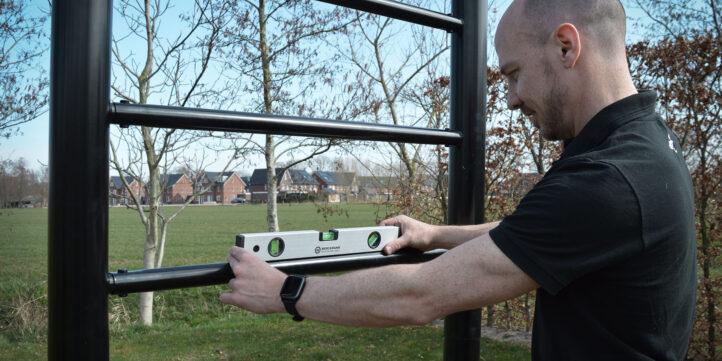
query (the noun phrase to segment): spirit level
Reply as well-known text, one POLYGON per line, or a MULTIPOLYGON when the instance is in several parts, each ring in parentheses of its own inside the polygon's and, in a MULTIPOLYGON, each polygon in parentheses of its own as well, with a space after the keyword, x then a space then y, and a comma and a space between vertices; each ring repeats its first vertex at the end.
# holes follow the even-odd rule
POLYGON ((240 234, 236 236, 236 246, 250 250, 266 261, 277 261, 363 253, 380 252, 385 245, 399 236, 399 228, 395 226, 380 226, 376 227, 341 228, 322 232, 313 230, 240 234))

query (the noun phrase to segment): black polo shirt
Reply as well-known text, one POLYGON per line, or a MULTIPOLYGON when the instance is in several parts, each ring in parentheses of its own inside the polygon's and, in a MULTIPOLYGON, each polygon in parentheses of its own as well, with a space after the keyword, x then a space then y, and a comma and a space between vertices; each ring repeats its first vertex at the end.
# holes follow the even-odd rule
POLYGON ((541 180, 523 199, 513 214, 505 218, 490 234, 497 246, 518 266, 541 286, 537 293, 532 346, 533 360, 684 360, 693 323, 696 281, 695 268, 695 229, 692 182, 676 137, 655 112, 656 95, 650 91, 625 98, 608 106, 591 119, 578 135, 568 143, 563 153, 541 180))

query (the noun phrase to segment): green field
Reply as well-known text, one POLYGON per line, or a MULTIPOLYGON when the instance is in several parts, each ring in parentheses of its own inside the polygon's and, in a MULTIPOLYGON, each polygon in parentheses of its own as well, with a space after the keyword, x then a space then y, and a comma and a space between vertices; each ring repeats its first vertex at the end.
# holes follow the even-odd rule
MULTIPOLYGON (((154 311, 155 323, 152 327, 137 326, 137 295, 110 298, 111 360, 369 360, 442 359, 443 329, 434 326, 367 329, 332 326, 314 322, 295 323, 286 315, 258 316, 221 305, 216 298, 225 286, 208 287, 157 292, 154 311)), ((0 360, 32 360, 45 358, 45 340, 47 257, 47 209, 1 209, 0 214, 0 360)), ((239 206, 200 206, 188 208, 170 225, 164 266, 182 265, 224 261, 236 233, 265 231, 265 205, 243 205, 239 206)), ((323 217, 313 204, 278 205, 281 230, 366 226, 385 216, 385 210, 364 204, 342 205, 343 214, 323 217)), ((110 211, 110 269, 126 268, 135 269, 141 266, 144 233, 136 212, 113 207, 110 211)), ((527 348, 482 340, 482 360, 529 360, 527 348)))

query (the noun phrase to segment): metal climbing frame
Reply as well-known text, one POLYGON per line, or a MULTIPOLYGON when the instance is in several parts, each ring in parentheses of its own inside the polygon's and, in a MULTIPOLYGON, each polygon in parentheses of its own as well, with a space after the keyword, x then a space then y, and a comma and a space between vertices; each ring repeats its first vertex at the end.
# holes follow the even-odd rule
MULTIPOLYGON (((451 130, 441 130, 255 114, 128 104, 110 102, 111 55, 110 50, 112 7, 111 0, 55 0, 52 5, 52 42, 50 132, 50 196, 48 242, 48 360, 109 360, 108 297, 115 294, 226 283, 233 275, 225 263, 108 273, 108 213, 109 125, 113 124, 280 134, 448 145, 450 149, 449 224, 471 224, 484 222, 483 195, 485 109, 486 105, 486 38, 487 0, 452 0, 452 14, 443 14, 388 0, 325 0, 321 1, 445 30, 451 33, 451 130)), ((359 255, 277 263, 275 267, 285 271, 312 273, 347 270, 397 263, 422 262, 436 257, 440 253, 389 255, 359 255)), ((444 360, 479 360, 480 310, 449 315, 444 322, 444 360)))

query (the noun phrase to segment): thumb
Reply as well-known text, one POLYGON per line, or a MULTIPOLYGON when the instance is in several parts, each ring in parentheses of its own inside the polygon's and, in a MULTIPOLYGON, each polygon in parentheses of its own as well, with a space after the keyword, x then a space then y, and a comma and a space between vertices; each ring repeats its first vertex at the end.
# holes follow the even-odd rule
POLYGON ((407 237, 403 234, 402 236, 389 243, 384 247, 383 252, 386 255, 390 255, 396 252, 401 249, 406 247, 409 245, 409 241, 407 237))

